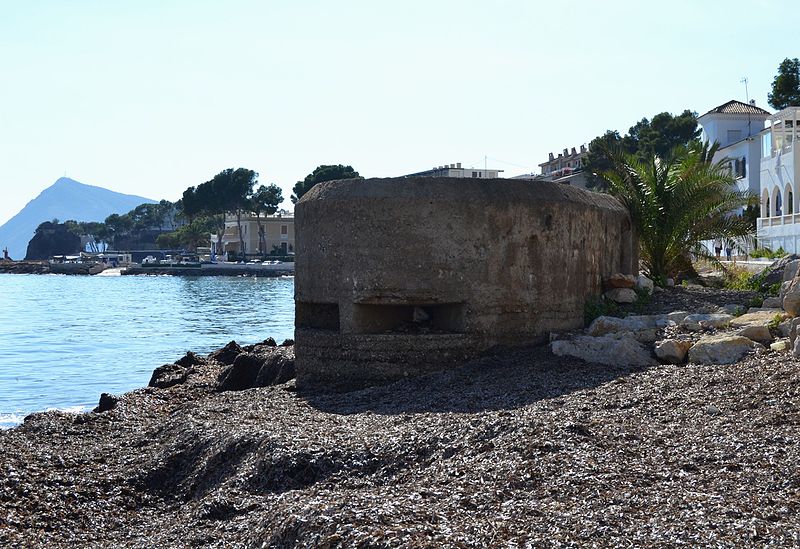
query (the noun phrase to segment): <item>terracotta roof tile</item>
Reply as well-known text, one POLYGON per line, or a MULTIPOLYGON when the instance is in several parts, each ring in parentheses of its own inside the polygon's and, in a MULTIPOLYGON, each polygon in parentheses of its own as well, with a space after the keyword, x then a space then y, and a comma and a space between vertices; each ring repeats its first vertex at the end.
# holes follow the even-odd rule
POLYGON ((746 114, 769 115, 773 114, 768 111, 757 106, 735 100, 731 100, 709 111, 703 115, 718 113, 721 114, 746 114))

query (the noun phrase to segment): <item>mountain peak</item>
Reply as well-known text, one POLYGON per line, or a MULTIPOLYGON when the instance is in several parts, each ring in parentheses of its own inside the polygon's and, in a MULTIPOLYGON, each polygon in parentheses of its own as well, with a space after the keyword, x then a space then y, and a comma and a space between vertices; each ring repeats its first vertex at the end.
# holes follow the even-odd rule
POLYGON ((100 187, 85 184, 67 177, 60 177, 49 187, 44 190, 6 223, 0 227, 0 248, 7 246, 12 259, 20 259, 24 257, 28 242, 33 236, 39 224, 56 218, 60 220, 72 219, 78 221, 101 221, 113 213, 124 214, 143 203, 155 203, 150 199, 138 196, 119 193, 100 187))
POLYGON ((53 186, 58 185, 78 184, 82 184, 77 181, 65 176, 59 178, 54 182, 53 186))

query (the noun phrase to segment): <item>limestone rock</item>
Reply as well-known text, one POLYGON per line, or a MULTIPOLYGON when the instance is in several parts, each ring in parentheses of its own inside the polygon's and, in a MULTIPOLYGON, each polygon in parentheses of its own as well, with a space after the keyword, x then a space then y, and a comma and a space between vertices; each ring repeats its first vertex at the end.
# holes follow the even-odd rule
POLYGON ((770 349, 774 351, 781 352, 789 351, 791 347, 790 346, 790 342, 788 338, 782 338, 777 340, 770 345, 770 349))
POLYGON ((673 278, 667 278, 666 281, 666 285, 669 287, 673 287, 675 286, 675 282, 673 278))
POLYGON ((796 277, 791 282, 786 290, 783 301, 783 309, 793 317, 800 316, 800 277, 796 277))
POLYGON ((731 321, 729 326, 734 329, 736 334, 746 337, 751 340, 766 344, 770 343, 773 339, 768 326, 775 320, 776 313, 769 311, 760 311, 758 312, 749 312, 736 318, 731 321))
POLYGON ((785 298, 786 292, 791 284, 791 279, 790 281, 786 281, 782 282, 780 287, 779 294, 779 298, 781 303, 781 307, 782 307, 784 296, 785 298))
POLYGON ((794 342, 790 344, 790 348, 791 346, 793 356, 798 357, 800 357, 800 338, 795 337, 794 342))
POLYGON ((609 299, 618 303, 632 303, 636 301, 637 296, 634 290, 629 288, 614 288, 604 293, 605 297, 609 299))
POLYGON ((790 347, 794 348, 797 337, 798 326, 800 328, 800 318, 790 318, 790 331, 789 335, 790 339, 790 347))
POLYGON ((691 331, 700 331, 706 329, 714 329, 726 327, 734 318, 731 314, 712 313, 710 314, 689 314, 682 320, 681 325, 691 331))
POLYGON ((790 281, 797 276, 800 265, 800 260, 794 259, 786 264, 784 268, 782 279, 785 282, 790 281))
POLYGON ((757 347, 760 348, 760 345, 743 336, 722 334, 723 335, 710 335, 704 336, 689 349, 689 361, 693 363, 704 364, 728 364, 735 363, 751 350, 757 347))
POLYGON ((654 283, 651 279, 641 273, 636 280, 636 288, 648 291, 649 293, 653 293, 654 289, 654 283))
POLYGON ((726 314, 734 315, 735 316, 743 313, 747 309, 741 305, 737 304, 730 304, 726 304, 718 308, 718 312, 726 314))
POLYGON ((655 347, 655 354, 661 361, 673 364, 679 364, 684 363, 688 352, 692 345, 692 341, 686 340, 667 339, 658 343, 655 347))
POLYGON ((591 336, 601 336, 617 332, 637 332, 643 330, 655 329, 667 326, 668 322, 667 318, 663 315, 633 315, 624 318, 601 316, 597 318, 592 322, 587 330, 587 334, 591 336))
POLYGON ((791 333, 792 319, 787 319, 780 323, 777 328, 779 336, 783 338, 789 338, 791 333))
POLYGON ((686 311, 674 311, 667 314, 667 320, 679 324, 690 314, 686 311))
POLYGON ((637 278, 632 275, 617 273, 618 274, 613 274, 604 280, 604 284, 607 289, 627 288, 631 289, 636 288, 637 278))
POLYGON ((572 339, 555 341, 551 343, 551 351, 558 356, 569 356, 596 363, 610 365, 627 364, 641 366, 653 365, 658 364, 643 345, 631 338, 594 337, 588 336, 578 336, 572 339))
POLYGON ((762 304, 762 308, 782 308, 782 300, 778 297, 769 297, 764 300, 762 304))

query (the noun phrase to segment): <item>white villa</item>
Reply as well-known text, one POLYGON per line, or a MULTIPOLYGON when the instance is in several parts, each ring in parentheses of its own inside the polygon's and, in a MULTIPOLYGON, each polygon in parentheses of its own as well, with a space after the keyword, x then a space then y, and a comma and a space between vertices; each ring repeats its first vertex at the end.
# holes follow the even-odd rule
POLYGON ((733 100, 721 105, 699 117, 698 121, 702 128, 702 141, 707 142, 719 142, 721 146, 713 160, 728 159, 733 173, 737 175, 737 188, 741 191, 749 191, 760 198, 760 216, 757 222, 757 236, 760 247, 766 247, 774 251, 782 247, 786 252, 795 253, 800 252, 800 214, 797 214, 800 202, 795 186, 800 175, 800 148, 796 147, 800 134, 797 124, 800 117, 800 107, 789 107, 774 114, 755 106, 755 102, 745 103, 733 100))
POLYGON ((788 107, 770 117, 769 126, 761 132, 760 189, 761 216, 758 220, 757 236, 762 246, 775 250, 781 247, 787 252, 796 253, 800 250, 800 221, 798 195, 796 186, 800 178, 800 156, 798 120, 800 116, 800 107, 788 107))
MULTIPOLYGON (((719 142, 720 148, 714 157, 714 161, 729 159, 732 173, 737 176, 737 187, 739 191, 748 192, 756 196, 760 195, 760 172, 761 146, 759 136, 766 122, 771 116, 770 112, 756 106, 754 101, 747 103, 732 100, 709 111, 698 118, 702 131, 701 138, 703 142, 719 142)), ((743 213, 740 208, 737 214, 743 213)))

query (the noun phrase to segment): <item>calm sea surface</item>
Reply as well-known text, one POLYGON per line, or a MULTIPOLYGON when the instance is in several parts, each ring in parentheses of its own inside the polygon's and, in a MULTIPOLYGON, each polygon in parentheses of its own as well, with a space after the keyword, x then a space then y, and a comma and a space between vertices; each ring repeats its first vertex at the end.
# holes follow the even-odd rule
POLYGON ((179 359, 187 349, 204 354, 234 340, 242 344, 251 344, 273 336, 278 343, 294 336, 293 278, 129 276, 0 275, 0 428, 18 424, 28 413, 50 409, 79 410, 95 407, 101 392, 120 393, 147 385, 153 368, 179 359))

